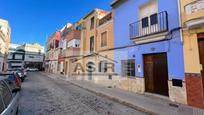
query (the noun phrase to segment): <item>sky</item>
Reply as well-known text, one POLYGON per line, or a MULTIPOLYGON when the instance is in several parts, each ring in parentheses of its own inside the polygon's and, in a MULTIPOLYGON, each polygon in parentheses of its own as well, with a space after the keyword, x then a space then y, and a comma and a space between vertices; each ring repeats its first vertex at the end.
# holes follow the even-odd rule
POLYGON ((28 43, 38 43, 41 45, 45 46, 46 41, 47 37, 57 30, 61 28, 67 23, 73 23, 77 21, 88 13, 92 10, 96 8, 98 8, 109 11, 111 10, 110 3, 113 0, 0 0, 0 18, 8 20, 11 28, 11 43, 19 44, 28 43))

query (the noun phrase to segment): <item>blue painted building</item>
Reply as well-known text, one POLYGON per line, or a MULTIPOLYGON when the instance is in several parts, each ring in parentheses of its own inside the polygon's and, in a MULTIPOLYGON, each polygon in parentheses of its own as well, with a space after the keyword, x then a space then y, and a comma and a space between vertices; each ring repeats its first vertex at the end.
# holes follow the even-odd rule
POLYGON ((128 76, 140 78, 144 85, 137 87, 144 87, 144 92, 146 92, 169 96, 171 100, 176 101, 182 103, 186 103, 186 98, 184 76, 184 70, 183 45, 180 30, 178 0, 116 0, 111 3, 114 17, 114 44, 115 48, 114 55, 114 60, 118 61, 115 66, 115 71, 121 76, 128 76))

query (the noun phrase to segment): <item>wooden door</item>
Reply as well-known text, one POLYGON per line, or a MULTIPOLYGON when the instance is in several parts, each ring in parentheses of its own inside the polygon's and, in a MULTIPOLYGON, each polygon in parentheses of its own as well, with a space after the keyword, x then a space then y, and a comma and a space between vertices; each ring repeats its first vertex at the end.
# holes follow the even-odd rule
POLYGON ((144 58, 144 71, 146 92, 149 92, 163 95, 168 96, 168 69, 167 58, 166 53, 161 53, 163 54, 157 54, 145 55, 144 58))
POLYGON ((200 63, 202 68, 201 72, 202 76, 203 81, 202 79, 203 83, 203 88, 204 86, 204 39, 200 39, 198 42, 199 47, 199 51, 200 63))
POLYGON ((145 56, 144 57, 144 69, 145 83, 145 88, 146 92, 149 92, 154 93, 154 84, 153 69, 153 64, 154 66, 153 61, 153 56, 151 55, 147 55, 145 56))
POLYGON ((156 54, 158 55, 154 55, 154 74, 155 82, 154 80, 155 86, 155 93, 167 96, 169 95, 168 88, 168 69, 167 58, 166 54, 156 54))

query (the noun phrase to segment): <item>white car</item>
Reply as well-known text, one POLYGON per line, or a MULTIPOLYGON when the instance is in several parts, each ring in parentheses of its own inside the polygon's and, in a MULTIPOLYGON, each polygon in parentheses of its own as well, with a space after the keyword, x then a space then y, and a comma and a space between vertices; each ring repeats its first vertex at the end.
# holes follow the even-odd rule
POLYGON ((39 71, 37 68, 27 68, 27 71, 32 72, 39 71))

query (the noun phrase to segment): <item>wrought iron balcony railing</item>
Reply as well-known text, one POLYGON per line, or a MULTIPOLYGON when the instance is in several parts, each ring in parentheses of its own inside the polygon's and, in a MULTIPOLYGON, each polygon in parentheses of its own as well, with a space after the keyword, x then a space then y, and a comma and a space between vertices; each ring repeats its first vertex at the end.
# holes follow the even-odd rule
POLYGON ((151 16, 143 18, 143 19, 133 23, 129 25, 130 33, 130 39, 135 39, 148 36, 151 35, 160 33, 168 31, 168 15, 167 11, 163 11, 163 12, 152 14, 151 16))

